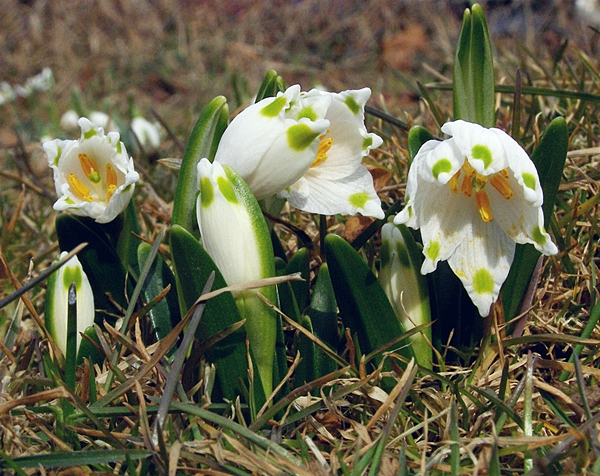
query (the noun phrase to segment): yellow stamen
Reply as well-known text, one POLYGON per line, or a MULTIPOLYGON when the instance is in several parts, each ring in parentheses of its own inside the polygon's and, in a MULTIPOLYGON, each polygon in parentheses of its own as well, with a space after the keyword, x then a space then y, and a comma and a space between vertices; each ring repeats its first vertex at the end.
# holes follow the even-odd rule
POLYGON ((68 181, 73 191, 77 196, 85 201, 92 202, 93 200, 90 194, 90 189, 81 182, 75 175, 76 174, 71 173, 68 178, 68 181))
POLYGON ((107 193, 106 202, 108 202, 117 189, 117 175, 113 167, 110 163, 107 163, 106 167, 106 171, 107 193))
POLYGON ((328 158, 327 154, 331 148, 335 139, 331 138, 324 140, 324 139, 329 132, 329 129, 325 134, 320 137, 320 142, 316 158, 315 159, 310 167, 312 168, 320 165, 328 158))
POLYGON ((492 221, 492 213, 490 204, 489 199, 487 193, 483 190, 478 190, 475 194, 476 205, 481 217, 484 222, 488 223, 492 221))
POLYGON ((95 163, 90 156, 84 153, 80 153, 78 156, 82 169, 84 173, 92 183, 99 183, 101 180, 97 167, 95 163))
POLYGON ((474 172, 473 175, 466 175, 463 180, 462 183, 461 188, 461 192, 467 197, 471 197, 473 189, 473 180, 472 180, 475 174, 474 172))
POLYGON ((490 179, 490 184, 507 200, 511 198, 514 194, 509 184, 501 170, 499 173, 493 175, 490 179))
POLYGON ((458 191, 459 180, 460 172, 460 168, 453 176, 450 180, 449 183, 450 189, 452 193, 456 194, 458 191))

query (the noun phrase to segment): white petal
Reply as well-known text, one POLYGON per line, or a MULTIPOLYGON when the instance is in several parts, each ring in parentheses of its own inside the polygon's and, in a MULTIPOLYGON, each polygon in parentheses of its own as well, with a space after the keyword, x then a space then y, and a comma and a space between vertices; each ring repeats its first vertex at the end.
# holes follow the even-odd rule
POLYGON ((448 186, 439 186, 434 183, 422 182, 420 192, 415 201, 414 212, 419 218, 421 225, 421 233, 424 247, 423 252, 425 258, 421 271, 424 275, 435 270, 439 261, 447 260, 455 251, 462 241, 466 239, 465 234, 470 223, 475 220, 481 221, 473 201, 460 193, 452 193, 448 186))
POLYGON ((492 303, 497 299, 500 289, 508 274, 514 255, 515 243, 493 223, 474 220, 465 229, 465 239, 461 241, 458 247, 448 261, 451 268, 463 284, 472 301, 477 307, 481 316, 484 317, 488 315, 492 303))
POLYGON ((288 199, 290 206, 313 213, 332 215, 340 213, 353 215, 357 213, 382 219, 385 215, 381 207, 381 203, 373 186, 373 180, 371 174, 361 165, 352 175, 339 180, 331 180, 321 177, 317 170, 311 169, 302 179, 298 189, 293 186, 279 195, 288 199), (305 193, 308 187, 308 194, 305 193))
POLYGON ((419 157, 420 166, 419 171, 421 177, 428 182, 435 182, 439 184, 446 184, 460 169, 464 162, 464 156, 458 148, 452 138, 442 142, 435 140, 427 141, 421 148, 415 158, 419 157))
POLYGON ((504 145, 509 166, 524 194, 524 198, 534 206, 541 206, 543 202, 543 194, 536 167, 533 162, 519 144, 504 132, 499 130, 495 130, 498 135, 507 138, 504 142, 504 145))
POLYGON ((504 149, 503 142, 500 138, 493 130, 487 129, 477 124, 471 123, 461 120, 447 123, 442 126, 443 132, 453 136, 455 142, 461 153, 469 159, 469 162, 477 172, 483 175, 489 175, 508 167, 508 163, 504 149))
POLYGON ((531 243, 542 253, 548 255, 556 254, 558 250, 545 230, 543 212, 540 206, 535 206, 526 200, 523 195, 523 191, 516 183, 516 179, 510 177, 509 183, 514 192, 514 196, 508 200, 504 199, 499 192, 492 187, 486 187, 489 196, 492 209, 493 218, 510 238, 520 244, 531 243))

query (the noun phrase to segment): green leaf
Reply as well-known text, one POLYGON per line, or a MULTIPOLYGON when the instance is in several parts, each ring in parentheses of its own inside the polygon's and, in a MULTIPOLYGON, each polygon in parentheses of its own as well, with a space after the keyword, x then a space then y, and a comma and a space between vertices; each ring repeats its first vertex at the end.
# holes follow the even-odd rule
MULTIPOLYGON (((546 228, 548 226, 554 207, 566 159, 569 135, 566 121, 562 118, 556 118, 549 125, 539 142, 531 157, 537 169, 544 196, 543 210, 546 228)), ((518 313, 534 269, 540 254, 531 244, 517 245, 512 267, 501 291, 501 295, 506 320, 513 319, 518 313)))
POLYGON ((136 210, 133 200, 130 200, 128 205, 122 215, 123 221, 123 227, 119 235, 116 247, 117 253, 120 257, 124 267, 128 270, 131 269, 135 274, 137 280, 141 268, 138 265, 136 244, 140 240, 133 235, 141 235, 140 227, 136 210))
POLYGON ((97 311, 102 310, 108 314, 96 312, 96 321, 100 323, 105 319, 114 324, 114 319, 110 319, 110 315, 118 314, 122 312, 113 305, 107 296, 108 292, 112 299, 123 309, 129 307, 125 292, 127 289, 127 295, 131 295, 133 290, 133 283, 127 276, 121 261, 114 248, 110 244, 102 226, 87 217, 78 217, 68 214, 59 214, 56 219, 56 230, 61 251, 69 251, 86 241, 88 245, 78 254, 78 258, 89 280, 94 296, 95 307, 97 311))
POLYGON ((417 154, 422 145, 428 141, 436 138, 425 128, 421 126, 413 126, 410 130, 408 136, 408 146, 409 156, 411 163, 414 158, 417 154))
MULTIPOLYGON (((337 304, 328 265, 324 262, 320 267, 316 282, 314 287, 310 304, 306 312, 310 318, 313 332, 316 337, 333 349, 337 349, 339 343, 339 339, 337 321, 337 304)), ((315 372, 316 378, 326 375, 336 370, 337 364, 320 349, 317 349, 315 353, 315 372)))
POLYGON ((263 82, 260 87, 255 100, 255 103, 265 98, 270 97, 274 97, 278 94, 276 93, 285 91, 285 85, 283 80, 281 76, 279 76, 275 70, 271 70, 266 73, 263 82))
MULTIPOLYGON (((226 287, 226 283, 217 267, 196 238, 178 224, 171 227, 171 250, 182 315, 191 307, 198 298, 211 272, 215 272, 214 290, 226 287)), ((245 329, 241 328, 220 341, 206 352, 207 360, 215 364, 217 385, 221 390, 223 397, 233 400, 244 392, 240 382, 248 382, 248 366, 245 329)), ((237 305, 231 293, 225 292, 209 300, 196 334, 197 338, 202 341, 233 324, 241 320, 237 305)), ((256 403, 261 407, 265 400, 259 380, 259 375, 255 372, 255 388, 259 393, 256 403)))
MULTIPOLYGON (((147 303, 151 301, 157 296, 169 285, 171 285, 171 289, 164 298, 149 310, 148 314, 157 340, 163 339, 181 319, 180 311, 177 298, 175 278, 169 267, 164 261, 160 254, 157 254, 148 273, 142 289, 142 295, 145 302, 147 303)), ((145 242, 140 244, 137 251, 139 267, 141 269, 146 261, 151 250, 152 246, 145 242)))
POLYGON ((493 61, 491 44, 484 13, 480 5, 474 4, 470 12, 467 8, 464 13, 462 26, 456 51, 453 81, 453 104, 454 118, 476 123, 488 128, 495 126, 494 95, 494 80, 493 61))
MULTIPOLYGON (((142 449, 134 449, 130 450, 120 449, 111 450, 104 449, 100 450, 90 450, 61 452, 46 454, 39 454, 17 458, 11 460, 21 468, 37 468, 41 466, 46 468, 57 467, 64 467, 83 466, 112 463, 125 460, 128 458, 135 460, 142 459, 151 456, 152 452, 142 449)), ((0 464, 0 468, 7 467, 3 460, 0 464)))
MULTIPOLYGON (((325 237, 325 249, 336 299, 344 325, 357 335, 363 353, 367 354, 402 335, 404 331, 401 326, 388 299, 376 278, 359 254, 343 239, 336 235, 330 234, 325 237)), ((408 341, 402 341, 398 352, 409 360, 413 355, 412 348, 408 345, 408 341)), ((378 356, 375 360, 377 364, 381 361, 382 357, 378 356)))
POLYGON ((292 257, 286 267, 284 274, 288 275, 290 274, 299 273, 304 280, 305 281, 291 281, 290 284, 295 296, 298 307, 301 312, 308 306, 310 297, 310 256, 307 248, 300 248, 292 257))
POLYGON ((94 326, 90 326, 84 331, 77 355, 77 365, 83 364, 83 358, 89 359, 92 365, 96 363, 99 364, 103 361, 104 357, 103 351, 99 350, 100 344, 94 326), (90 340, 96 343, 98 347, 95 346, 90 340))
POLYGON ((190 232, 197 229, 195 206, 198 187, 197 164, 203 158, 207 158, 212 161, 218 143, 227 125, 228 119, 228 108, 225 97, 217 96, 202 111, 188 142, 181 164, 173 208, 172 219, 172 224, 180 226, 190 232))

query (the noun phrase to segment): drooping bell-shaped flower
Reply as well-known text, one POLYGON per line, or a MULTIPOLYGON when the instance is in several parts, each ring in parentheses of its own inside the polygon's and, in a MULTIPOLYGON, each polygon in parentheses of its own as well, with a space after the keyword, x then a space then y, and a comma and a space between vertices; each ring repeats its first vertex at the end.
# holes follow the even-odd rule
POLYGON ((369 89, 331 93, 314 90, 302 93, 296 84, 274 98, 266 98, 242 111, 231 123, 223 135, 216 153, 215 161, 233 167, 246 182, 259 201, 279 193, 280 197, 286 198, 294 207, 314 213, 329 214, 345 213, 350 214, 360 213, 380 218, 384 216, 379 199, 374 189, 371 175, 360 163, 372 148, 380 146, 383 141, 377 135, 367 133, 364 121, 364 106, 370 95, 369 89))
POLYGON ((328 129, 319 139, 319 149, 316 157, 304 175, 291 186, 282 191, 279 195, 287 199, 292 206, 310 212, 331 215, 340 213, 353 215, 357 213, 382 219, 384 215, 381 204, 373 185, 373 178, 362 164, 362 159, 369 154, 371 149, 379 147, 384 141, 374 133, 368 133, 365 126, 364 107, 371 94, 369 87, 358 90, 350 90, 339 93, 324 92, 316 89, 301 94, 299 107, 310 110, 313 103, 327 97, 332 99, 324 117, 331 123, 328 129))
MULTIPOLYGON (((228 285, 237 285, 275 276, 274 257, 269 231, 257 201, 247 185, 231 167, 224 166, 217 162, 211 163, 206 159, 202 159, 198 164, 199 195, 197 201, 197 215, 202 244, 221 272, 228 285)), ((265 394, 270 395, 272 388, 272 380, 276 335, 276 314, 257 294, 259 292, 272 302, 276 301, 276 292, 274 286, 234 292, 234 297, 242 318, 246 319, 246 328, 250 344, 261 378, 265 394)))
POLYGON ((452 270, 459 278, 482 316, 487 316, 492 303, 496 300, 513 260, 516 243, 532 243, 542 254, 551 255, 558 251, 545 229, 542 209, 543 195, 536 168, 526 152, 507 133, 495 128, 487 129, 477 124, 460 120, 444 124, 441 131, 453 137, 444 141, 431 140, 424 144, 415 157, 409 170, 406 193, 406 206, 393 221, 421 230, 425 259, 421 271, 424 275, 435 270, 439 261, 447 260, 452 270))
POLYGON ((294 183, 307 171, 317 155, 319 147, 319 137, 326 133, 329 123, 324 117, 330 102, 330 98, 324 98, 320 101, 314 103, 311 111, 298 111, 294 106, 300 100, 300 87, 296 85, 275 97, 266 98, 248 107, 235 117, 225 131, 220 141, 215 157, 215 161, 234 168, 248 185, 258 200, 268 198, 294 183))
POLYGON ((79 216, 89 216, 99 223, 108 223, 124 210, 132 196, 135 184, 139 179, 139 174, 134 170, 133 159, 129 157, 118 133, 112 131, 106 135, 101 127, 95 127, 87 118, 80 118, 78 122, 81 128, 81 137, 77 140, 64 140, 56 139, 42 144, 50 165, 54 172, 55 187, 59 198, 54 205, 55 210, 67 210, 79 216))
MULTIPOLYGON (((81 335, 94 323, 95 312, 93 292, 87 276, 76 255, 50 276, 47 287, 45 307, 45 325, 57 346, 66 357, 67 349, 68 300, 69 286, 75 282, 77 318, 77 340, 76 349, 79 349, 82 339, 81 335)), ((69 253, 61 252, 60 259, 64 258, 69 253)))
POLYGON ((161 142, 160 127, 157 123, 153 124, 143 117, 141 116, 135 116, 131 123, 131 128, 136 136, 139 143, 144 149, 153 150, 157 149, 161 142))

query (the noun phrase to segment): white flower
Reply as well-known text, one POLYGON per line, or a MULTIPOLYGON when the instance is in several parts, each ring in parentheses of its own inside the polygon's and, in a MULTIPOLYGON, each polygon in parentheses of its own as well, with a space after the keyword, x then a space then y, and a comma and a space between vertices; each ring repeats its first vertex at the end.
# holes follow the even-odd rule
POLYGON ((0 106, 4 104, 12 101, 16 98, 16 94, 13 88, 8 83, 4 81, 0 83, 0 106))
MULTIPOLYGON (((257 201, 246 184, 234 170, 217 162, 211 163, 206 159, 202 159, 198 164, 199 195, 197 201, 197 215, 202 244, 221 272, 228 285, 235 285, 275 276, 273 251, 269 232, 257 201)), ((273 310, 257 296, 258 291, 274 303, 276 299, 276 289, 273 286, 256 290, 247 290, 234 293, 235 300, 241 315, 246 321, 245 325, 266 396, 271 394, 276 335, 276 319, 273 310)))
POLYGON ((435 270, 439 261, 447 260, 452 270, 459 278, 482 316, 488 316, 491 305, 496 299, 512 264, 516 243, 532 243, 542 254, 551 255, 558 251, 545 230, 542 208, 543 196, 536 168, 524 150, 507 133, 495 128, 487 129, 479 125, 459 120, 444 124, 441 131, 453 137, 444 141, 430 140, 423 145, 414 159, 408 174, 405 209, 395 217, 395 223, 403 223, 415 229, 421 229, 425 259, 421 271, 424 275, 435 270))
POLYGON ((281 197, 287 198, 290 204, 296 208, 311 212, 330 215, 340 213, 353 215, 357 213, 378 218, 385 217, 380 201, 374 188, 372 176, 362 164, 362 160, 372 148, 377 148, 383 143, 382 139, 375 134, 367 132, 364 121, 364 107, 370 96, 371 92, 369 88, 358 90, 352 90, 339 93, 330 93, 314 89, 307 93, 302 93, 300 103, 303 108, 310 108, 312 102, 328 96, 332 99, 324 118, 330 121, 330 125, 326 133, 320 137, 320 146, 317 156, 305 174, 294 184, 280 193, 281 197))
POLYGON ((119 139, 119 133, 111 132, 106 135, 101 127, 95 127, 87 118, 80 118, 78 122, 81 128, 81 137, 77 140, 64 140, 56 139, 42 144, 50 165, 54 172, 55 187, 59 198, 54 205, 55 210, 68 210, 77 215, 91 217, 99 223, 108 223, 124 210, 132 196, 135 184, 139 179, 138 173, 134 171, 133 159, 128 156, 124 145, 119 139))
POLYGON ((319 137, 324 134, 329 126, 329 122, 323 118, 331 100, 327 98, 315 103, 311 111, 305 111, 304 115, 293 106, 298 103, 300 96, 300 87, 296 85, 291 87, 276 97, 266 98, 248 107, 235 117, 222 136, 215 157, 215 161, 234 168, 248 185, 258 200, 267 198, 293 184, 307 171, 317 155, 319 147, 319 137))
POLYGON ((73 110, 68 110, 61 116, 60 123, 61 128, 66 131, 72 131, 77 129, 78 125, 79 116, 77 112, 73 110))
POLYGON ((259 201, 278 193, 296 207, 309 212, 327 214, 345 213, 354 214, 358 212, 380 218, 384 216, 379 199, 374 189, 372 177, 361 164, 362 158, 374 147, 380 146, 383 140, 374 134, 367 133, 364 123, 364 105, 371 94, 368 88, 336 94, 313 90, 307 93, 302 92, 297 84, 274 98, 266 98, 242 111, 231 123, 224 133, 216 153, 215 161, 233 167, 244 179, 259 201))
POLYGON ((158 148, 161 142, 160 127, 158 124, 153 124, 141 116, 138 116, 132 119, 131 127, 140 144, 143 148, 153 150, 158 148))
MULTIPOLYGON (((81 333, 93 325, 95 313, 93 292, 87 276, 76 255, 74 256, 51 276, 48 282, 45 307, 45 322, 47 329, 62 353, 66 356, 67 338, 68 304, 68 293, 71 283, 75 283, 76 291, 77 327, 77 350, 82 340, 81 333)), ((61 252, 60 259, 64 258, 69 253, 61 252)))

